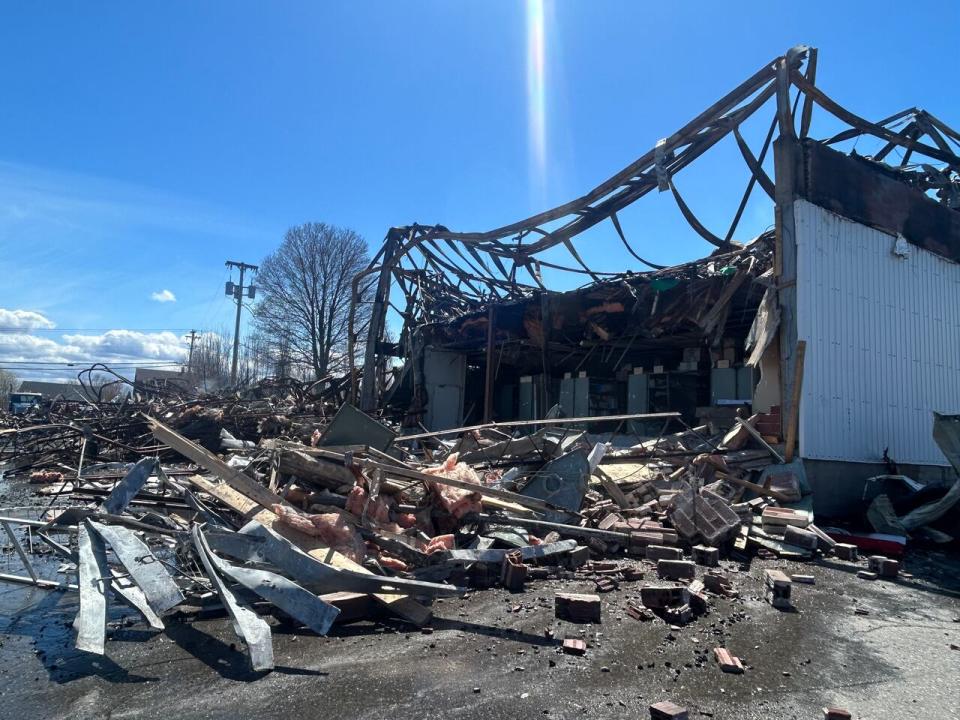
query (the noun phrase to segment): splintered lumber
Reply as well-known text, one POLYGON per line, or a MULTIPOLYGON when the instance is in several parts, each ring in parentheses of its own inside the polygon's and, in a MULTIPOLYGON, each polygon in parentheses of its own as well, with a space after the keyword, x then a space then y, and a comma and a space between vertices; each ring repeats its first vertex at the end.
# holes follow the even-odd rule
POLYGON ((353 473, 342 464, 323 458, 312 457, 302 452, 286 448, 279 451, 279 472, 286 474, 292 474, 303 480, 315 482, 333 490, 344 485, 352 485, 355 480, 353 473))
POLYGON ((269 508, 275 504, 287 504, 284 500, 261 485, 238 469, 232 468, 215 455, 149 416, 144 415, 152 432, 156 438, 171 448, 225 481, 232 487, 265 508, 269 508))
POLYGON ((615 480, 608 475, 602 468, 597 467, 594 472, 600 479, 601 485, 615 503, 622 509, 627 509, 631 507, 630 501, 619 487, 615 480))
POLYGON ((741 426, 775 458, 780 463, 785 463, 784 459, 763 437, 749 422, 740 418, 736 418, 736 422, 741 426))
POLYGON ((494 422, 471 426, 407 435, 400 435, 395 438, 394 442, 417 440, 447 435, 457 434, 479 430, 507 427, 542 426, 630 420, 667 420, 681 417, 681 413, 675 412, 660 413, 630 414, 603 416, 590 416, 570 418, 549 418, 530 420, 519 420, 503 422, 494 422))
MULTIPOLYGON (((318 538, 308 536, 278 522, 277 516, 270 510, 261 509, 257 503, 228 485, 223 483, 213 483, 208 479, 198 476, 191 476, 186 479, 194 486, 217 499, 246 520, 255 520, 286 538, 317 560, 339 568, 372 575, 369 570, 322 543, 318 538)), ((420 627, 428 622, 432 614, 429 609, 406 595, 387 593, 373 593, 374 599, 391 612, 420 627)))
POLYGON ((794 375, 791 396, 790 414, 786 431, 784 455, 785 462, 792 462, 795 451, 799 418, 799 410, 803 377, 806 345, 806 340, 798 340, 796 348, 794 366, 794 375))
POLYGON ((784 494, 774 490, 769 489, 733 474, 721 472, 717 471, 716 477, 729 482, 743 488, 748 489, 759 495, 773 498, 779 502, 790 502, 784 494))
MULTIPOLYGON (((495 488, 424 473, 409 467, 389 457, 378 459, 353 458, 353 462, 362 469, 379 470, 386 476, 390 475, 408 480, 435 482, 482 494, 485 504, 504 511, 528 514, 533 510, 554 510, 559 509, 544 501, 495 488)), ((318 481, 332 489, 348 484, 353 484, 355 477, 347 466, 344 454, 326 448, 305 448, 294 451, 288 443, 265 443, 263 447, 278 447, 282 449, 280 457, 280 469, 308 480, 318 481)), ((402 489, 403 485, 394 480, 387 479, 382 487, 382 491, 393 492, 402 489)))
POLYGON ((542 511, 561 511, 568 514, 570 511, 539 499, 504 490, 469 482, 437 475, 432 475, 411 469, 398 467, 367 459, 354 459, 361 468, 380 470, 386 475, 391 475, 431 483, 442 484, 477 493, 485 497, 492 497, 525 507, 542 511))

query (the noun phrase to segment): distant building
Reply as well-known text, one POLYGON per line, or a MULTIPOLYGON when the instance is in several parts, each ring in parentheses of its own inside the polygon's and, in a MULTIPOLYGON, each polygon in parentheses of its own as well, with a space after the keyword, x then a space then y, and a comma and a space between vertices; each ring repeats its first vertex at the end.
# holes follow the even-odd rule
POLYGON ((199 383, 195 375, 191 373, 176 371, 136 368, 134 380, 139 390, 152 388, 173 390, 177 392, 191 392, 195 391, 199 383))
POLYGON ((81 386, 75 384, 52 382, 26 380, 21 383, 17 391, 21 393, 40 393, 44 400, 53 400, 59 398, 71 402, 85 402, 89 399, 81 386))

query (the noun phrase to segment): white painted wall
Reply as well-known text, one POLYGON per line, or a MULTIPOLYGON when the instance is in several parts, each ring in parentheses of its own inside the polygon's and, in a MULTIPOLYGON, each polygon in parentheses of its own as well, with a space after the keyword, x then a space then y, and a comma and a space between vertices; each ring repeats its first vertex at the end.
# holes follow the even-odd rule
POLYGON ((943 465, 948 464, 932 439, 932 411, 960 414, 960 265, 909 244, 906 259, 893 254, 896 237, 835 215, 801 199, 795 203, 797 250, 797 317, 799 338, 807 341, 800 419, 800 454, 805 458, 868 462, 877 462, 888 445, 891 458, 901 463, 943 465))

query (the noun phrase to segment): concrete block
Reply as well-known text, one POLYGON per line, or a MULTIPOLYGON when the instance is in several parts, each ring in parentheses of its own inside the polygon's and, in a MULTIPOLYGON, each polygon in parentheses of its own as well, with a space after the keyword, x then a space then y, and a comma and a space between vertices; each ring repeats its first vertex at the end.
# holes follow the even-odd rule
POLYGON ((574 570, 583 566, 589 561, 590 551, 588 547, 583 545, 579 545, 572 550, 567 557, 567 564, 568 568, 574 570))
POLYGON ((680 548, 657 545, 648 545, 646 548, 646 558, 651 561, 658 561, 662 559, 673 560, 680 560, 684 557, 680 548))
POLYGON ((683 605, 673 606, 661 609, 662 615, 664 620, 669 623, 677 625, 684 625, 690 622, 693 618, 693 611, 690 605, 684 603, 683 605))
POLYGON ((696 565, 692 561, 680 560, 658 560, 657 567, 658 574, 661 579, 670 579, 674 580, 693 579, 696 575, 696 565))
POLYGON ((710 567, 715 567, 719 565, 719 549, 717 548, 701 545, 697 545, 692 548, 692 555, 693 561, 697 564, 710 567))
POLYGON ((791 591, 792 585, 790 579, 786 574, 779 570, 765 570, 765 585, 766 589, 765 598, 773 607, 780 609, 791 608, 791 591))
POLYGON ((774 506, 768 506, 763 509, 761 516, 764 527, 771 526, 781 526, 792 525, 796 527, 805 528, 809 523, 809 517, 807 513, 785 508, 774 506))
POLYGON ((558 619, 581 623, 601 623, 601 601, 599 596, 595 594, 555 593, 555 615, 558 619))
POLYGON ((810 550, 816 550, 820 542, 819 538, 815 533, 788 524, 785 528, 783 538, 784 542, 810 550))
POLYGON ((833 550, 836 556, 841 559, 849 561, 857 561, 859 558, 858 548, 856 545, 844 543, 838 543, 834 546, 833 550))
POLYGON ((887 558, 884 556, 870 556, 868 559, 868 569, 876 574, 880 577, 889 579, 896 578, 899 572, 899 562, 895 560, 887 558))
POLYGON ((641 588, 641 599, 644 606, 648 608, 659 609, 675 605, 685 604, 689 603, 689 594, 687 588, 674 586, 649 586, 641 588))

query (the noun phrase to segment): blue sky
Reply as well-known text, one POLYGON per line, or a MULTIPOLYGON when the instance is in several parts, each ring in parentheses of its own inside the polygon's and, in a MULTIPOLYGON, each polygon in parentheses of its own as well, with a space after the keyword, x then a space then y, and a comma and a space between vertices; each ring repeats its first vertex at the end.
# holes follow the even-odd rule
MULTIPOLYGON (((0 361, 30 358, 175 360, 183 352, 177 337, 190 328, 216 330, 231 324, 232 306, 223 293, 227 258, 257 263, 278 244, 287 226, 311 220, 353 227, 376 248, 390 225, 437 222, 458 230, 482 230, 505 224, 580 195, 639 156, 771 59, 800 42, 820 48, 818 85, 861 116, 876 119, 915 104, 958 127, 960 122, 954 53, 960 39, 960 11, 954 3, 810 2, 771 9, 771 3, 544 2, 542 166, 530 122, 538 107, 528 84, 528 3, 518 2, 323 2, 5 3, 0 31, 0 277, 0 361)), ((734 145, 728 142, 679 175, 677 185, 704 224, 723 234, 748 177, 734 145)), ((686 225, 668 194, 644 198, 622 220, 639 253, 660 264, 692 259, 711 250, 686 225)), ((621 251, 608 223, 577 244, 586 261, 601 270, 641 269, 621 251)), ((772 224, 770 208, 759 201, 747 209, 741 240, 772 224)), ((815 112, 814 136, 834 127, 815 112)), ((766 114, 747 137, 757 148, 766 114)))

